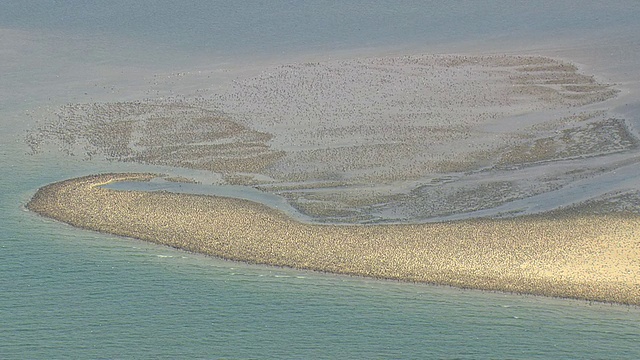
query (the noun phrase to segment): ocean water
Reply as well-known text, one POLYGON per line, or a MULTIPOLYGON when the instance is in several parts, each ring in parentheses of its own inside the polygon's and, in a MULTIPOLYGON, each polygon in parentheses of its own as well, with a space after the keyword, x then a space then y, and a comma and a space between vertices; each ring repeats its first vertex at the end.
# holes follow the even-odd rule
MULTIPOLYGON (((638 1, 597 2, 552 1, 519 3, 508 1, 477 2, 383 1, 263 1, 237 2, 103 1, 4 1, 0 3, 0 332, 0 358, 344 358, 558 358, 640 359, 640 309, 634 307, 476 291, 349 277, 235 263, 182 252, 134 240, 80 230, 34 215, 23 208, 38 187, 57 180, 98 172, 149 170, 134 164, 88 162, 54 152, 30 156, 23 136, 41 118, 65 103, 127 100, 192 92, 199 87, 216 87, 217 67, 236 72, 259 64, 297 58, 320 58, 405 51, 499 51, 510 49, 566 56, 623 86, 630 95, 638 88, 640 30, 638 1), (194 75, 182 82, 168 78, 181 71, 194 75), (197 78, 198 70, 213 78, 197 78)), ((623 96, 618 111, 638 123, 638 105, 623 96)))

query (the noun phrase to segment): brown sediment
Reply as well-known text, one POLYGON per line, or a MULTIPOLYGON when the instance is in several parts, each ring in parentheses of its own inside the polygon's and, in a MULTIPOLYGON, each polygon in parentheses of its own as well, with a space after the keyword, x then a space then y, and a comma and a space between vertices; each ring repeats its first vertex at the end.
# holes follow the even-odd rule
POLYGON ((26 206, 32 211, 82 228, 141 239, 181 249, 238 261, 379 278, 449 285, 458 287, 523 293, 640 305, 640 217, 632 215, 583 215, 568 213, 553 216, 531 216, 508 219, 482 219, 426 224, 365 225, 322 225, 299 223, 281 212, 250 201, 210 196, 152 192, 116 191, 99 186, 113 181, 134 180, 144 181, 153 178, 154 174, 104 174, 62 181, 41 188, 26 206))

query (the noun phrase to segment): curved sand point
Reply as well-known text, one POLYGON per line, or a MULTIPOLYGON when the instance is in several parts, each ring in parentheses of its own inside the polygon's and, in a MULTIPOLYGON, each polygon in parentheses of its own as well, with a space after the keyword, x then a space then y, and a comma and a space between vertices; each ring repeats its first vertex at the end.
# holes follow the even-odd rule
POLYGON ((559 216, 530 216, 511 219, 480 219, 442 223, 390 225, 316 225, 297 222, 278 211, 250 201, 212 196, 151 192, 117 191, 99 186, 114 181, 134 180, 148 181, 157 175, 151 174, 102 174, 61 181, 39 189, 27 206, 31 211, 82 228, 136 238, 185 250, 238 261, 361 276, 448 285, 458 287, 521 293, 640 305, 640 217, 616 214, 590 216, 566 213, 559 216))

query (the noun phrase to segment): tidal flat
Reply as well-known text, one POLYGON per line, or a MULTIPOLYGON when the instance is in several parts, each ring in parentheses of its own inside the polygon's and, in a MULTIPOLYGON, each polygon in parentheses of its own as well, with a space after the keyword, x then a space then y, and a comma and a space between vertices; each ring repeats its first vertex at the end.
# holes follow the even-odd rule
POLYGON ((213 175, 198 181, 213 183, 214 173, 225 184, 248 186, 283 197, 302 214, 326 223, 419 222, 498 207, 509 202, 551 192, 605 171, 612 171, 636 155, 638 140, 623 117, 611 112, 607 102, 615 98, 621 89, 580 70, 577 66, 564 60, 528 55, 412 55, 295 63, 268 67, 253 75, 235 78, 224 90, 199 97, 150 98, 137 101, 68 104, 40 123, 26 138, 34 153, 51 149, 89 160, 103 159, 200 171, 213 175))

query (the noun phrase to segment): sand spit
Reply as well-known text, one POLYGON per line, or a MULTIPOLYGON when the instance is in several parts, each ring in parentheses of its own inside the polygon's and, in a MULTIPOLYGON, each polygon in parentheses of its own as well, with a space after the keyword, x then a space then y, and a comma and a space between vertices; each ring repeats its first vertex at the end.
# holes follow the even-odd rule
POLYGON ((640 216, 614 214, 589 216, 567 213, 556 216, 533 216, 498 220, 480 219, 445 223, 388 225, 313 225, 293 221, 282 213, 262 205, 244 200, 209 196, 151 192, 115 191, 98 186, 115 181, 131 180, 148 181, 156 175, 150 174, 105 174, 62 181, 41 188, 27 205, 29 209, 42 215, 82 228, 136 238, 177 248, 232 260, 369 277, 449 285, 457 287, 523 293, 640 305, 640 216))

